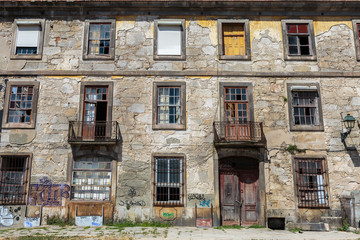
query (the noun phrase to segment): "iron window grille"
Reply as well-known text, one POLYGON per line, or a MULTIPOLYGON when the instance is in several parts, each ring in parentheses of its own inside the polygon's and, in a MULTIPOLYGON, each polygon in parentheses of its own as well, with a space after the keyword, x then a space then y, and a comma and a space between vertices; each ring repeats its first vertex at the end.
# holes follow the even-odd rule
POLYGON ((299 207, 310 208, 325 208, 329 207, 328 192, 328 176, 327 171, 326 162, 324 158, 295 158, 296 185, 297 190, 297 194, 299 207))
POLYGON ((184 192, 183 194, 184 178, 183 174, 184 172, 184 159, 176 157, 156 157, 155 160, 154 173, 155 171, 154 194, 155 192, 154 201, 154 205, 183 205, 183 200, 184 192))
POLYGON ((71 188, 71 199, 76 200, 95 200, 106 201, 110 200, 111 185, 112 169, 112 163, 110 159, 103 157, 91 156, 93 157, 82 157, 73 161, 72 181, 71 188))
POLYGON ((319 120, 318 99, 318 95, 317 91, 303 91, 305 92, 298 91, 294 91, 292 92, 292 96, 293 104, 292 102, 293 112, 293 120, 295 125, 314 125, 318 126, 319 124, 319 120))
POLYGON ((0 157, 1 161, 0 162, 0 204, 26 204, 26 197, 27 193, 26 189, 28 180, 29 168, 29 156, 4 156, 4 155, 0 157))

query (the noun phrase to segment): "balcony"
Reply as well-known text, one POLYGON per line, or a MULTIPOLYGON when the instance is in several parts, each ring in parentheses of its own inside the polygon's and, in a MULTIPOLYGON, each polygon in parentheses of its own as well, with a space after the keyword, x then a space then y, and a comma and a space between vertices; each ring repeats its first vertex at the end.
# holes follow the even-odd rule
POLYGON ((71 121, 70 121, 69 124, 69 129, 68 142, 71 144, 115 144, 119 141, 121 136, 119 126, 116 121, 96 122, 71 121))
POLYGON ((262 123, 250 122, 249 120, 248 122, 242 123, 218 122, 214 122, 213 127, 214 125, 214 141, 215 145, 219 146, 223 145, 224 146, 229 145, 252 146, 265 146, 265 136, 263 132, 263 128, 262 123))

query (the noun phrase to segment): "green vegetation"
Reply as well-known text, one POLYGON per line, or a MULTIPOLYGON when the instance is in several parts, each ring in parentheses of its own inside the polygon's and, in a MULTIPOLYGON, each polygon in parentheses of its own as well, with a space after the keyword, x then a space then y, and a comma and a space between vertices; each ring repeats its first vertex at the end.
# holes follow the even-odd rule
POLYGON ((127 220, 122 220, 124 221, 109 222, 109 221, 104 224, 108 226, 113 226, 118 228, 133 227, 158 227, 163 228, 170 227, 173 225, 169 223, 167 223, 156 221, 151 221, 135 222, 127 220))
POLYGON ((61 227, 74 225, 74 221, 72 219, 66 220, 62 219, 59 215, 54 215, 56 216, 47 217, 47 225, 56 225, 61 226, 61 227))
POLYGON ((250 229, 253 228, 254 229, 265 228, 265 226, 261 225, 252 225, 246 228, 250 229))
POLYGON ((288 145, 285 149, 285 151, 286 151, 293 155, 294 154, 297 152, 297 153, 301 153, 306 152, 306 149, 300 149, 295 145, 290 145, 292 144, 288 145))
POLYGON ((298 233, 303 231, 303 229, 296 227, 294 228, 289 229, 290 232, 294 233, 298 233))
POLYGON ((286 96, 282 96, 282 97, 284 101, 285 102, 289 101, 288 100, 286 96))
POLYGON ((214 229, 222 230, 225 229, 240 229, 245 228, 243 226, 235 225, 231 226, 222 226, 214 227, 214 229))
POLYGON ((350 225, 349 220, 345 218, 346 219, 343 219, 342 223, 342 227, 338 228, 338 231, 349 231, 350 225))
MULTIPOLYGON (((20 240, 81 240, 84 238, 82 237, 65 237, 49 236, 22 236, 15 239, 20 240)), ((9 239, 8 237, 7 239, 9 239)))

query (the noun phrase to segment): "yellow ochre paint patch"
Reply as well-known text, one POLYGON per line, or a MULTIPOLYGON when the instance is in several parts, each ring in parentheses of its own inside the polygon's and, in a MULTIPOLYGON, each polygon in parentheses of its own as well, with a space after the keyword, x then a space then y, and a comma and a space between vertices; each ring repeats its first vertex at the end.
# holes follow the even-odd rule
POLYGON ((124 76, 112 76, 111 79, 120 79, 124 78, 124 76))
POLYGON ((127 30, 135 27, 135 21, 137 17, 138 16, 120 16, 116 17, 116 30, 127 30))
POLYGON ((343 19, 339 18, 340 19, 334 18, 330 18, 332 19, 327 18, 323 18, 321 19, 317 19, 313 21, 314 27, 314 32, 315 36, 316 36, 325 32, 329 31, 332 26, 343 24, 347 25, 351 30, 352 28, 352 24, 351 20, 347 19, 343 19))
POLYGON ((203 79, 211 79, 211 77, 207 76, 186 76, 186 78, 190 78, 203 79))
POLYGON ((83 78, 83 76, 53 76, 49 75, 51 76, 44 76, 47 78, 57 78, 61 79, 66 78, 83 78))

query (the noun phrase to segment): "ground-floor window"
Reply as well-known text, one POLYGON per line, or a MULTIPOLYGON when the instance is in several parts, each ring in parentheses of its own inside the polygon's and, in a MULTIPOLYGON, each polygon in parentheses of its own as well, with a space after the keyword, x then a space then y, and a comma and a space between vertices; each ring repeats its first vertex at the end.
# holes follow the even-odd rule
POLYGON ((26 190, 28 178, 29 162, 30 156, 14 155, 1 155, 0 158, 0 204, 26 204, 26 190))
POLYGON ((73 200, 110 200, 112 163, 111 159, 103 157, 95 156, 87 156, 74 160, 73 164, 71 194, 73 200))
POLYGON ((155 184, 154 194, 155 192, 154 201, 155 205, 183 205, 183 197, 184 175, 183 177, 184 169, 184 157, 155 157, 154 166, 155 184))
POLYGON ((317 208, 322 207, 329 207, 328 194, 328 177, 326 164, 326 160, 323 158, 305 158, 295 157, 295 161, 296 183, 298 199, 299 203, 299 207, 317 208))

